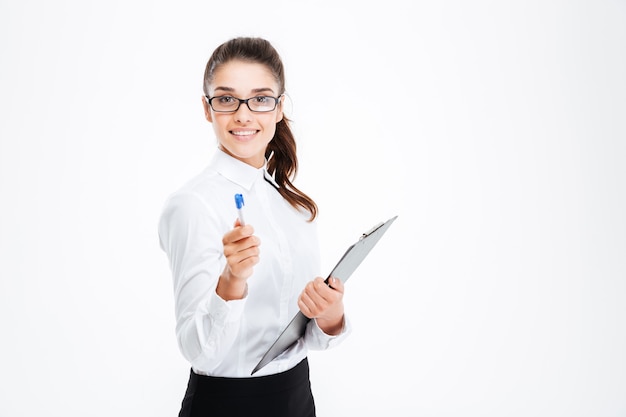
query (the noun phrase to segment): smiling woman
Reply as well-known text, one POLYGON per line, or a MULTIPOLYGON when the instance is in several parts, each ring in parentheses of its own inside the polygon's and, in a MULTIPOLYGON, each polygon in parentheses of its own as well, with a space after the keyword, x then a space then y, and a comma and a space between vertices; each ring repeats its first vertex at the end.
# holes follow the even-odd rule
POLYGON ((214 73, 203 103, 206 120, 212 123, 221 150, 242 161, 257 168, 261 168, 265 163, 265 151, 276 131, 276 124, 283 119, 282 104, 283 99, 263 94, 275 94, 279 87, 272 73, 264 64, 252 63, 240 60, 232 60, 220 66, 214 73), (251 97, 246 100, 235 97, 251 97), (247 106, 240 106, 243 102, 247 106))
POLYGON ((315 406, 310 386, 307 353, 309 349, 327 349, 345 338, 351 329, 344 316, 343 283, 333 279, 328 286, 320 276, 319 248, 315 222, 317 207, 314 201, 290 182, 297 170, 295 139, 283 113, 285 83, 282 63, 275 49, 266 40, 255 38, 236 38, 218 47, 206 65, 203 104, 205 118, 212 124, 219 148, 207 169, 170 197, 165 205, 159 226, 161 246, 169 257, 174 283, 177 337, 182 354, 191 364, 191 373, 180 416, 230 415, 315 416, 315 406), (298 310, 311 319, 304 337, 282 355, 251 378, 250 373, 263 354, 298 310), (233 195, 245 195, 247 209, 245 226, 237 220, 233 195))
MULTIPOLYGON (((166 196, 207 166, 217 147, 213 127, 203 116, 203 70, 214 48, 240 33, 264 36, 281 53, 286 73, 286 100, 277 109, 289 123, 278 122, 266 167, 281 190, 291 190, 281 177, 296 159, 276 156, 292 153, 292 144, 281 135, 291 126, 297 145, 300 170, 295 182, 321 208, 317 217, 322 272, 327 273, 352 239, 374 221, 398 213, 400 221, 364 264, 342 298, 355 330, 337 350, 309 353, 311 381, 318 416, 626 417, 626 0, 493 1, 381 1, 376 7, 355 7, 362 1, 0 1, 0 416, 155 416, 177 415, 189 376, 188 356, 199 371, 211 329, 206 286, 194 276, 194 262, 205 256, 205 264, 224 260, 220 230, 231 230, 237 213, 231 192, 215 186, 200 200, 191 188, 174 199, 192 217, 172 216, 189 227, 189 251, 175 259, 177 315, 174 315, 173 276, 154 233, 166 196), (197 245, 208 218, 224 216, 225 227, 215 225, 210 247, 197 245), (194 344, 192 321, 204 344, 194 344)), ((264 288, 260 272, 271 270, 291 204, 265 218, 266 205, 250 192, 243 192, 245 221, 253 227, 259 240, 259 262, 249 280, 245 314, 266 290, 273 304, 280 288, 264 288), (284 227, 271 229, 270 218, 284 227)), ((280 97, 280 92, 217 93, 246 100, 257 95, 280 97)), ((238 183, 249 184, 245 162, 233 172, 238 183)), ((237 335, 257 341, 245 318, 237 335)), ((305 232, 294 246, 313 245, 305 232)), ((221 312, 210 316, 220 326, 221 312)), ((215 349, 228 349, 216 338, 215 349)))

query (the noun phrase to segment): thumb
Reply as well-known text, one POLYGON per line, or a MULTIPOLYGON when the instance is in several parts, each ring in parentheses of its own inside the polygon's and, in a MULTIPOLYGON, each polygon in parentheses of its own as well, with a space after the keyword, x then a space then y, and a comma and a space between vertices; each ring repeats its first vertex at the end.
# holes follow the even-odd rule
POLYGON ((338 278, 334 277, 331 277, 329 280, 329 286, 334 289, 342 293, 344 292, 344 285, 342 281, 338 278))

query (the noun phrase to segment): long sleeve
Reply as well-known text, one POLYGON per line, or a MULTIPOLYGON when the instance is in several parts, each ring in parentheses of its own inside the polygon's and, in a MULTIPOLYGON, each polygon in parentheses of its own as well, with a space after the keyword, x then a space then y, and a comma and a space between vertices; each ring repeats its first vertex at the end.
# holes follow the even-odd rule
POLYGON ((246 300, 223 301, 215 292, 218 280, 225 263, 221 241, 224 227, 201 198, 190 191, 175 194, 167 201, 159 225, 159 234, 161 247, 167 254, 172 272, 175 298, 176 332, 178 343, 183 356, 193 365, 201 362, 203 368, 209 370, 219 364, 225 355, 231 348, 238 334, 240 322, 246 300))

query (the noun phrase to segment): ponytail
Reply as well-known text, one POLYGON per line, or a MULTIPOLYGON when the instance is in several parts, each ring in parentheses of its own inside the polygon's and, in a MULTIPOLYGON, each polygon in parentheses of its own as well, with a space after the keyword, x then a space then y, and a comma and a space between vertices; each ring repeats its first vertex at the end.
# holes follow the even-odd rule
POLYGON ((273 176, 276 182, 279 186, 278 191, 294 208, 302 208, 310 213, 309 221, 313 221, 316 217, 318 212, 318 208, 315 202, 311 198, 294 186, 291 180, 295 178, 298 169, 298 165, 295 139, 289 125, 289 120, 283 115, 282 119, 276 126, 275 136, 269 144, 266 150, 265 156, 268 160, 267 169, 269 174, 273 176))

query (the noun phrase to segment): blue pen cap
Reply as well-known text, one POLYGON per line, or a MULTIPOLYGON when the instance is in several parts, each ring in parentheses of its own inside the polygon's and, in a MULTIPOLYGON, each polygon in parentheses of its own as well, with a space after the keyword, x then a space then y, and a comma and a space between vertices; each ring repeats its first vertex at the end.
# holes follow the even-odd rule
POLYGON ((244 200, 242 194, 235 194, 235 200, 237 209, 241 209, 245 204, 244 205, 244 200))

